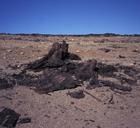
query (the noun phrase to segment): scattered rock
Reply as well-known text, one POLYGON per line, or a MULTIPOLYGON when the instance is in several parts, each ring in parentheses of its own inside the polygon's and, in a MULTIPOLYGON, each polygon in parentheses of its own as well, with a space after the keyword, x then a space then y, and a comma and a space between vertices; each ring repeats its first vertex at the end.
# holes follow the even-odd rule
POLYGON ((7 50, 8 53, 13 51, 10 49, 7 50))
POLYGON ((103 52, 107 53, 111 51, 111 49, 104 48, 101 48, 98 50, 105 51, 103 52))
POLYGON ((1 112, 0 110, 0 128, 12 128, 16 127, 17 122, 18 123, 21 124, 26 123, 30 123, 31 122, 31 118, 27 117, 22 117, 20 118, 21 115, 17 113, 13 110, 8 108, 3 108, 1 112))
POLYGON ((80 51, 78 50, 76 50, 76 53, 80 53, 80 51))
POLYGON ((20 55, 24 55, 24 52, 20 52, 20 55))
POLYGON ((114 97, 113 99, 113 94, 112 94, 108 102, 110 104, 114 104, 114 99, 113 101, 114 97))
POLYGON ((133 52, 140 53, 140 51, 138 49, 134 49, 136 50, 133 50, 133 52))
POLYGON ((71 96, 73 98, 80 99, 85 97, 85 95, 83 91, 84 90, 77 90, 79 91, 68 92, 67 95, 71 96))
POLYGON ((86 122, 90 122, 94 123, 96 121, 91 119, 90 119, 88 120, 83 120, 86 122))
POLYGON ((127 58, 125 56, 119 55, 119 58, 127 58))
POLYGON ((21 115, 15 112, 15 111, 8 108, 4 108, 0 113, 0 127, 5 128, 14 128, 15 127, 20 116, 21 115))
POLYGON ((70 102, 73 106, 74 102, 73 101, 70 102))
POLYGON ((18 123, 20 124, 27 123, 31 123, 31 118, 29 117, 24 117, 23 119, 23 117, 19 119, 18 123))
POLYGON ((97 128, 101 128, 102 127, 98 125, 97 128))
POLYGON ((4 78, 0 78, 0 90, 3 89, 12 88, 14 86, 12 82, 9 80, 9 81, 4 78))

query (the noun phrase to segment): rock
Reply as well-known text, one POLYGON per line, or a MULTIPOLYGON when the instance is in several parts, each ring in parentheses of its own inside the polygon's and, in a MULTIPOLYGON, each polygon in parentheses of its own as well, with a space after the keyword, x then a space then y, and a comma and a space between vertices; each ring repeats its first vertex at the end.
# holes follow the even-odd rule
POLYGON ((19 119, 18 123, 20 124, 27 123, 31 123, 31 118, 29 117, 24 117, 23 119, 23 117, 19 119))
POLYGON ((119 58, 127 58, 125 56, 119 55, 119 58))
POLYGON ((111 49, 104 48, 101 48, 98 50, 105 51, 103 52, 107 53, 111 51, 111 49))
POLYGON ((20 55, 24 55, 24 52, 20 52, 20 55))
POLYGON ((83 91, 84 90, 77 90, 79 91, 68 92, 67 95, 71 96, 73 98, 80 99, 85 97, 85 95, 83 91))
POLYGON ((12 50, 10 49, 8 49, 7 52, 12 52, 12 50))
POLYGON ((21 115, 17 113, 13 110, 8 108, 4 108, 0 113, 0 127, 5 128, 14 128, 15 127, 20 116, 21 115))
POLYGON ((3 78, 0 78, 0 90, 3 89, 11 88, 15 85, 9 80, 11 82, 7 82, 9 81, 3 78))
POLYGON ((133 50, 133 52, 140 53, 140 51, 138 49, 134 49, 136 50, 133 50))
POLYGON ((80 53, 80 51, 78 50, 76 50, 76 53, 80 53))

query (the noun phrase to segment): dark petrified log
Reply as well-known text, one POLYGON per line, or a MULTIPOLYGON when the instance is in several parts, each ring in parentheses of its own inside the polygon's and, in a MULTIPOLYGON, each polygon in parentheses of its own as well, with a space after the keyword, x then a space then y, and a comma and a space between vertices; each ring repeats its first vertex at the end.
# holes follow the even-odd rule
POLYGON ((51 68, 57 68, 63 66, 65 64, 65 60, 71 59, 72 60, 80 60, 80 57, 74 54, 69 53, 68 50, 69 45, 64 41, 61 43, 63 44, 59 43, 55 43, 53 44, 51 49, 50 50, 47 55, 46 55, 42 58, 40 60, 36 60, 35 62, 28 64, 26 69, 34 70, 39 71, 43 69, 48 67, 51 68))
MULTIPOLYGON (((31 63, 27 64, 26 68, 20 74, 16 74, 11 76, 14 80, 18 86, 19 85, 32 86, 36 87, 36 91, 47 93, 59 90, 74 88, 82 85, 86 82, 89 86, 89 88, 94 88, 104 86, 108 86, 112 89, 116 89, 124 91, 130 91, 133 89, 129 86, 124 86, 125 85, 132 85, 132 84, 136 85, 137 81, 139 78, 138 73, 139 75, 140 70, 135 69, 135 67, 131 67, 119 65, 120 64, 116 65, 112 64, 113 65, 108 65, 104 63, 98 62, 94 59, 85 61, 79 61, 80 57, 74 54, 68 52, 69 45, 64 41, 61 43, 54 43, 51 48, 47 55, 46 55, 42 58, 31 63), (116 84, 110 81, 100 81, 98 77, 98 75, 101 77, 105 77, 114 78, 119 81, 121 81, 116 84), (31 70, 34 71, 33 75, 27 72, 31 70), (40 71, 42 72, 37 73, 35 72, 40 71), (74 58, 77 61, 73 61, 74 58), (124 85, 123 84, 125 81, 124 85)), ((1 83, 5 84, 5 87, 8 86, 8 81, 5 79, 1 79, 1 76, 0 79, 1 83)), ((3 87, 2 85, 0 88, 3 87)))

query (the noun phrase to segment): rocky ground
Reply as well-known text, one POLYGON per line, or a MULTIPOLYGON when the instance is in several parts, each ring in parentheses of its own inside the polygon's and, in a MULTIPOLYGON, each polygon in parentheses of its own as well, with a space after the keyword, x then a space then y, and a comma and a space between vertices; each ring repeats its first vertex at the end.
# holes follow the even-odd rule
MULTIPOLYGON (((110 65, 118 64, 122 66, 128 66, 137 69, 136 79, 132 80, 131 83, 132 91, 123 91, 119 90, 115 91, 107 86, 100 87, 93 89, 87 89, 85 82, 83 86, 71 89, 60 90, 46 94, 35 91, 34 87, 23 86, 19 86, 15 83, 14 88, 0 89, 0 109, 4 108, 9 108, 15 111, 21 115, 21 117, 25 117, 31 118, 31 122, 25 123, 17 123, 16 128, 60 128, 58 127, 66 128, 92 128, 139 128, 140 124, 140 92, 140 80, 139 82, 140 74, 139 70, 140 66, 140 39, 132 37, 92 37, 50 37, 18 36, 0 36, 0 68, 1 76, 5 77, 4 73, 5 74, 11 74, 16 73, 18 74, 21 70, 21 65, 29 63, 41 58, 46 55, 54 42, 59 41, 65 40, 69 45, 69 50, 70 52, 78 55, 83 61, 87 61, 89 59, 95 59, 99 62, 110 65), (76 91, 82 94, 81 98, 73 97, 72 93, 76 91)), ((111 79, 111 81, 116 82, 115 79, 111 79)), ((107 79, 106 77, 101 79, 107 79)))

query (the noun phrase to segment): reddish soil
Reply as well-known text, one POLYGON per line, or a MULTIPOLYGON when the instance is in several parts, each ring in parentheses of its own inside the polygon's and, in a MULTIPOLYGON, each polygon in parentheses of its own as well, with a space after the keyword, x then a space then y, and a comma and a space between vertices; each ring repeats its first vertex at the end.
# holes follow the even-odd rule
MULTIPOLYGON (((0 90, 0 107, 7 107, 13 109, 17 112, 24 116, 31 117, 31 123, 17 124, 16 128, 83 128, 140 128, 140 82, 139 80, 137 86, 134 85, 131 92, 124 92, 118 93, 111 90, 107 87, 103 87, 90 90, 87 90, 84 86, 74 89, 58 91, 52 93, 46 94, 39 94, 32 89, 28 87, 16 86, 12 89, 0 90), (86 91, 84 99, 75 99, 67 95, 68 91, 79 90, 79 88, 86 91)), ((48 53, 48 51, 52 44, 57 41, 61 41, 65 39, 69 44, 70 52, 74 53, 80 56, 83 60, 92 59, 97 59, 97 61, 106 62, 104 63, 114 64, 118 63, 122 65, 133 66, 140 68, 140 37, 58 37, 24 36, 0 35, 0 71, 8 73, 12 73, 10 66, 19 65, 31 62, 39 58, 48 53), (109 49, 109 52, 105 52, 105 49, 109 49)))

